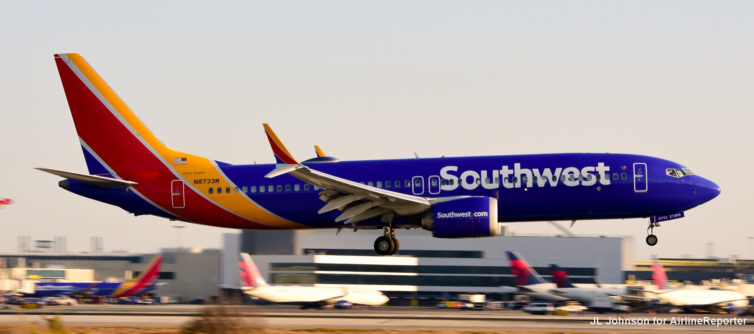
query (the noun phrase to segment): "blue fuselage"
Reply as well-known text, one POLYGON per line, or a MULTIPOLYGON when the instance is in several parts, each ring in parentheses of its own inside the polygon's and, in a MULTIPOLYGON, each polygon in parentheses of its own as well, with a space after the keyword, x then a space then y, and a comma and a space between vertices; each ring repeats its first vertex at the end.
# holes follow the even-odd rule
MULTIPOLYGON (((431 198, 468 195, 497 198, 499 220, 503 222, 629 218, 648 217, 685 211, 710 200, 720 194, 720 188, 713 182, 692 173, 679 163, 643 155, 573 153, 525 155, 333 162, 329 163, 303 162, 310 168, 342 178, 397 192, 431 198)), ((242 192, 254 203, 270 213, 308 228, 325 228, 336 227, 337 210, 323 214, 316 213, 325 204, 319 197, 320 190, 289 175, 283 175, 271 179, 263 177, 276 165, 234 165, 217 162, 217 166, 234 187, 219 187, 210 189, 207 198, 218 202, 223 197, 235 192, 242 192)), ((176 218, 127 191, 94 189, 71 180, 64 187, 79 194, 116 205, 136 214, 153 214, 170 218, 176 218)), ((399 225, 416 225, 416 217, 402 217, 394 221, 399 225)), ((378 219, 373 219, 359 225, 380 224, 378 219)), ((164 185, 165 196, 170 196, 168 185, 164 185)), ((207 181, 185 180, 188 184, 207 181)))

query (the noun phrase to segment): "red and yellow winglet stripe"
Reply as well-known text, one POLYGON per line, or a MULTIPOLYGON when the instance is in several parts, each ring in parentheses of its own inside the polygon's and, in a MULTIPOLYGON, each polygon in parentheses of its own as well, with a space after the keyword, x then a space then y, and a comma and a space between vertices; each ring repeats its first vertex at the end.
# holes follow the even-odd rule
POLYGON ((318 145, 315 145, 315 151, 318 158, 321 158, 326 156, 324 152, 322 150, 318 145))
POLYGON ((268 139, 276 159, 278 163, 283 164, 298 164, 298 162, 294 159, 292 155, 283 144, 281 140, 279 139, 271 128, 266 122, 263 125, 268 139))

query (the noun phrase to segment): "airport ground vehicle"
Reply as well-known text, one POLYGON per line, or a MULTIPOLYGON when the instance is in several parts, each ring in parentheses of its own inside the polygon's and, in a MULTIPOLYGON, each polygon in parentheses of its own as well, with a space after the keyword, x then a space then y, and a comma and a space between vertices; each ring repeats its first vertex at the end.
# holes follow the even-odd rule
POLYGON ((42 299, 42 303, 46 305, 62 305, 71 306, 78 305, 78 301, 77 300, 67 296, 53 296, 51 297, 46 297, 42 299))
POLYGON ((556 310, 552 303, 531 303, 528 305, 524 306, 522 310, 528 313, 533 314, 542 315, 546 314, 550 314, 556 310))

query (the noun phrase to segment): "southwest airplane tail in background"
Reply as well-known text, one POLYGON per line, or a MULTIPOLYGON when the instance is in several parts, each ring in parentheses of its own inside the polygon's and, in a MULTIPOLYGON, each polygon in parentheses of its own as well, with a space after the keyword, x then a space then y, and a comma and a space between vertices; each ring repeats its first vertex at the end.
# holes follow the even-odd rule
POLYGON ((302 161, 295 159, 269 125, 265 124, 264 129, 276 160, 274 165, 233 165, 170 149, 157 139, 79 54, 57 54, 55 59, 88 169, 88 174, 46 169, 39 169, 66 178, 58 185, 73 193, 117 206, 136 215, 148 214, 205 225, 245 229, 299 229, 322 228, 382 229, 385 233, 373 244, 377 253, 384 255, 398 253, 399 245, 395 233, 396 228, 424 228, 439 238, 463 238, 500 235, 500 222, 637 218, 649 218, 647 244, 654 245, 658 240, 651 232, 660 222, 683 217, 685 211, 717 197, 720 191, 716 184, 692 173, 689 169, 675 162, 641 155, 580 153, 356 161, 341 161, 325 154, 316 146, 317 158, 302 161))
POLYGON ((99 296, 112 297, 116 298, 143 295, 153 291, 157 286, 157 281, 163 259, 161 255, 157 255, 151 259, 137 277, 122 283, 98 282, 40 282, 35 284, 35 290, 32 296, 40 297, 70 295, 99 296))

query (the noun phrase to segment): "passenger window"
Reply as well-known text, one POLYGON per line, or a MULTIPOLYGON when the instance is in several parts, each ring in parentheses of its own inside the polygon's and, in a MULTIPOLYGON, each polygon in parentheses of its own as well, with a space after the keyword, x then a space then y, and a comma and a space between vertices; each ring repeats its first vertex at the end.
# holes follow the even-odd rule
POLYGON ((377 180, 376 185, 378 188, 382 188, 382 181, 378 181, 377 180))
POLYGON ((257 187, 255 186, 251 186, 250 189, 252 193, 256 193, 257 189, 257 187))
POLYGON ((276 187, 276 191, 278 192, 282 192, 283 188, 282 185, 277 185, 276 187))
POLYGON ((411 186, 411 181, 409 180, 405 180, 405 186, 406 188, 410 188, 411 186))
POLYGON ((226 190, 226 194, 229 194, 230 192, 230 187, 226 187, 225 192, 226 190))
POLYGON ((618 180, 619 176, 618 173, 613 173, 612 175, 612 179, 614 180, 618 180))
POLYGON ((239 192, 239 188, 238 187, 234 187, 234 192, 237 193, 239 192))
POLYGON ((395 180, 394 184, 395 186, 395 188, 400 188, 400 182, 399 180, 395 180))
POLYGON ((259 188, 259 192, 262 193, 264 193, 266 191, 266 187, 264 186, 260 186, 259 188))
POLYGON ((309 184, 305 184, 304 187, 304 191, 308 191, 310 190, 310 186, 309 184))
POLYGON ((369 186, 373 186, 373 182, 372 181, 368 181, 367 184, 369 186))
POLYGON ((273 185, 269 185, 267 188, 268 192, 274 192, 274 187, 273 185))
POLYGON ((209 194, 213 194, 213 188, 209 188, 208 191, 209 194))
POLYGON ((286 192, 290 192, 291 190, 291 186, 288 184, 285 185, 285 190, 286 192))
POLYGON ((621 180, 627 180, 627 173, 623 172, 622 174, 621 172, 621 180))
POLYGON ((248 188, 247 186, 243 186, 242 188, 242 192, 244 193, 248 193, 248 188))
POLYGON ((300 184, 295 184, 294 186, 294 190, 295 192, 299 192, 300 190, 300 184))
POLYGON ((217 194, 222 194, 222 189, 221 187, 217 187, 216 192, 217 190, 217 194))
POLYGON ((385 188, 389 189, 392 188, 392 181, 388 180, 389 181, 385 181, 385 188))

